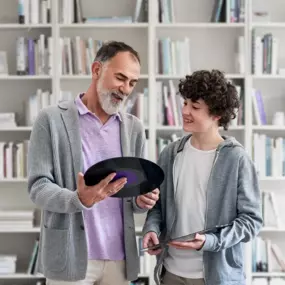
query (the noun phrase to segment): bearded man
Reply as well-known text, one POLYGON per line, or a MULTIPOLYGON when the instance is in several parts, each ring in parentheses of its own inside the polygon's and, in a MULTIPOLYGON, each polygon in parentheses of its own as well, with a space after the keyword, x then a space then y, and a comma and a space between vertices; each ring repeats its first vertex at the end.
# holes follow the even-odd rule
POLYGON ((47 279, 47 285, 128 285, 129 281, 137 279, 139 268, 139 261, 136 244, 134 220, 133 212, 142 213, 153 207, 158 199, 159 192, 157 189, 147 194, 134 198, 115 198, 110 196, 122 189, 127 181, 124 177, 113 182, 115 173, 111 174, 94 186, 85 186, 84 173, 91 165, 106 159, 123 156, 143 157, 145 150, 145 134, 143 126, 137 118, 119 111, 138 82, 140 71, 140 59, 138 53, 126 43, 112 41, 105 44, 100 48, 92 65, 92 81, 87 91, 78 95, 75 100, 59 102, 57 106, 52 106, 42 110, 35 121, 30 139, 28 155, 28 189, 30 198, 42 211, 41 230, 37 263, 38 272, 42 273, 47 279))

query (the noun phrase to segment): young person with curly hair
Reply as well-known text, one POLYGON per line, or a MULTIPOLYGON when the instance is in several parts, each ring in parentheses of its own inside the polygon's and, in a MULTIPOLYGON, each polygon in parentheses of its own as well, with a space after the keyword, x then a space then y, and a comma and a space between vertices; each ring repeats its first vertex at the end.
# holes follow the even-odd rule
POLYGON ((180 81, 179 90, 184 102, 182 113, 183 117, 183 130, 192 134, 185 136, 167 146, 160 155, 158 163, 164 171, 166 178, 160 188, 160 199, 153 209, 149 211, 143 230, 144 235, 143 246, 146 247, 157 244, 162 240, 181 236, 215 226, 230 223, 230 225, 216 232, 204 234, 196 234, 195 239, 187 242, 170 242, 166 248, 157 250, 148 250, 149 254, 157 255, 157 264, 155 270, 155 279, 157 284, 172 285, 245 285, 243 244, 254 238, 258 233, 262 225, 262 219, 260 207, 260 194, 256 172, 253 163, 241 144, 237 142, 235 138, 220 135, 218 127, 222 127, 226 130, 236 111, 239 107, 239 102, 235 86, 225 78, 224 74, 217 70, 208 71, 200 70, 180 81))

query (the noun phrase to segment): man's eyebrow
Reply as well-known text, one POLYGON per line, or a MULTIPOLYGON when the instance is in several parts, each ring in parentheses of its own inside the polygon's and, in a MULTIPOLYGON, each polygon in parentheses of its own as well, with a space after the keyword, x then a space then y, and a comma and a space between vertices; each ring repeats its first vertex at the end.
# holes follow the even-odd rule
MULTIPOLYGON (((128 79, 128 77, 122 73, 120 72, 114 74, 122 77, 125 79, 128 79)), ((130 81, 134 81, 136 82, 139 80, 137 79, 133 79, 130 81)))

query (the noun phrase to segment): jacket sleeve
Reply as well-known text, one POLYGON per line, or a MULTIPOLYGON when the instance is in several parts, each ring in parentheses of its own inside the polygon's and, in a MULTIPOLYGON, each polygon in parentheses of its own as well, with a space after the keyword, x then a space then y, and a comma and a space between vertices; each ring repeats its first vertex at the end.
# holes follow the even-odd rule
MULTIPOLYGON (((146 141, 145 130, 141 122, 137 121, 137 127, 139 130, 137 141, 136 157, 145 158, 147 157, 146 150, 146 141)), ((143 213, 147 212, 147 209, 143 209, 138 206, 136 202, 136 198, 138 197, 133 197, 132 200, 133 212, 137 214, 143 213)))
MULTIPOLYGON (((145 223, 143 227, 143 235, 144 235, 148 232, 154 232, 159 236, 161 231, 162 219, 161 197, 161 195, 166 192, 164 190, 166 186, 164 181, 160 187, 160 195, 159 199, 153 208, 150 210, 148 212, 145 223)), ((163 168, 162 161, 163 161, 162 157, 164 154, 164 150, 160 155, 157 164, 165 171, 164 166, 163 168)))
POLYGON ((28 173, 28 190, 30 198, 39 208, 53 212, 62 213, 72 213, 81 211, 84 209, 88 209, 80 201, 76 190, 72 191, 68 189, 59 187, 55 182, 54 177, 53 159, 57 159, 53 156, 52 145, 52 141, 50 133, 48 129, 47 119, 42 112, 38 117, 34 124, 29 143, 27 163, 28 173))
POLYGON ((260 199, 260 192, 256 170, 250 158, 245 154, 240 158, 237 197, 237 216, 234 220, 232 225, 223 229, 218 234, 206 234, 206 240, 202 250, 217 252, 235 245, 241 242, 247 242, 254 238, 259 232, 262 226, 263 221, 262 219, 260 199))

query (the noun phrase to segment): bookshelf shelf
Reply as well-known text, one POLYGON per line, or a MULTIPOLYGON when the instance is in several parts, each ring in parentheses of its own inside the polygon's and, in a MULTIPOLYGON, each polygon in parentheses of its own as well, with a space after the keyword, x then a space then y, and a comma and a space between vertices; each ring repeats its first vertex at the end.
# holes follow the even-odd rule
POLYGON ((40 229, 39 227, 29 228, 17 228, 13 229, 3 228, 0 227, 0 233, 9 233, 7 234, 14 233, 40 233, 40 229))
POLYGON ((283 278, 285 277, 285 273, 283 272, 253 272, 252 275, 254 277, 264 277, 268 278, 273 277, 283 277, 283 278))
POLYGON ((26 280, 29 279, 42 279, 45 277, 41 275, 33 275, 22 273, 16 273, 14 274, 0 274, 0 279, 22 279, 20 280, 24 279, 26 280))
POLYGON ((168 28, 166 29, 173 28, 212 28, 216 29, 221 28, 244 28, 245 26, 245 24, 241 23, 212 23, 206 22, 204 23, 168 23, 170 24, 159 23, 154 26, 157 28, 168 28))
MULTIPOLYGON (((91 79, 91 75, 61 75, 60 78, 62 80, 89 80, 91 79)), ((140 77, 140 79, 148 79, 148 75, 146 74, 141 74, 140 77)))
POLYGON ((147 23, 117 23, 107 22, 105 23, 97 23, 91 24, 87 23, 79 24, 59 24, 59 28, 64 29, 78 29, 99 28, 142 28, 146 28, 150 25, 147 23))
POLYGON ((6 179, 1 179, 0 182, 0 184, 5 183, 27 183, 27 178, 16 178, 8 179, 4 178, 6 179))
POLYGON ((261 75, 252 75, 252 79, 260 80, 261 79, 285 79, 285 75, 278 75, 265 74, 261 75))
POLYGON ((252 23, 252 27, 255 28, 285 28, 285 23, 279 22, 280 23, 276 22, 271 22, 273 23, 252 23))
POLYGON ((11 75, 5 76, 0 75, 0 80, 51 80, 52 78, 51 76, 47 75, 25 75, 21 76, 17 75, 11 75))
POLYGON ((267 125, 263 125, 259 126, 253 126, 252 129, 258 131, 256 130, 261 131, 259 130, 264 131, 285 131, 285 126, 281 126, 267 125))
POLYGON ((0 23, 0 30, 5 29, 35 29, 42 28, 50 28, 53 26, 50 24, 16 24, 18 23, 4 24, 0 23))
POLYGON ((0 133, 11 132, 30 132, 32 131, 32 127, 26 126, 19 127, 21 126, 13 128, 1 128, 0 126, 0 133))
POLYGON ((271 181, 275 182, 273 181, 277 182, 275 181, 279 182, 277 181, 281 182, 284 181, 285 183, 285 176, 283 177, 259 177, 259 181, 262 182, 271 181))
MULTIPOLYGON (((157 74, 156 77, 157 80, 164 80, 169 79, 167 80, 172 79, 180 79, 185 77, 185 75, 175 75, 161 74, 157 74)), ((229 74, 225 74, 226 77, 230 79, 244 79, 245 77, 245 75, 241 74, 233 74, 227 73, 229 74)))
POLYGON ((260 233, 262 234, 263 233, 274 233, 272 234, 277 233, 285 233, 285 228, 273 228, 266 227, 262 228, 262 229, 260 233))

